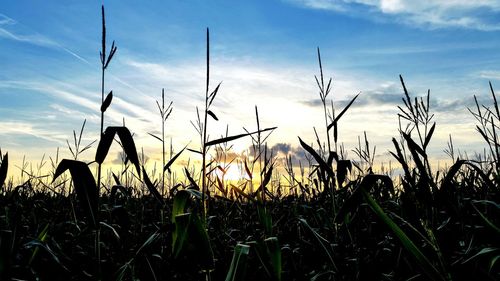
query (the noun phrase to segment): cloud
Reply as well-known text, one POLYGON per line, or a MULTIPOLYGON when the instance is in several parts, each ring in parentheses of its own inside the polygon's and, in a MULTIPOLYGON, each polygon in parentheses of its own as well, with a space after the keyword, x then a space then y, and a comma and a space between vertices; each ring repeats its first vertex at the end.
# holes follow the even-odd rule
POLYGON ((20 24, 19 22, 3 14, 0 14, 0 37, 3 38, 47 48, 61 50, 83 62, 90 65, 90 62, 84 58, 73 51, 64 46, 52 39, 33 30, 32 29, 20 24))
POLYGON ((273 152, 282 154, 287 155, 291 152, 292 152, 292 148, 291 144, 287 143, 277 143, 271 147, 271 149, 273 152))
POLYGON ((18 121, 0 121, 0 135, 3 135, 5 137, 10 137, 22 135, 26 135, 48 141, 52 143, 63 144, 67 136, 47 129, 39 128, 39 126, 28 122, 18 121))
POLYGON ((500 30, 500 2, 495 0, 480 0, 476 1, 460 0, 443 1, 439 0, 420 1, 406 0, 288 0, 288 1, 307 8, 316 9, 329 10, 340 13, 344 13, 355 16, 364 16, 369 15, 373 21, 389 20, 412 26, 416 25, 422 27, 433 29, 440 28, 454 27, 487 31, 495 31, 500 30))
POLYGON ((490 70, 485 70, 478 73, 480 74, 478 76, 481 78, 493 80, 500 80, 500 71, 490 70))
POLYGON ((15 20, 5 15, 0 13, 0 26, 3 25, 12 25, 18 23, 15 20))
MULTIPOLYGON (((356 100, 353 106, 358 107, 362 107, 382 105, 386 105, 395 106, 400 104, 403 96, 402 88, 399 84, 392 82, 383 82, 373 88, 366 90, 362 90, 359 96, 356 100)), ((349 104, 354 97, 354 95, 339 99, 333 98, 335 108, 340 110, 349 104)), ((322 101, 318 98, 316 99, 304 100, 300 102, 306 106, 317 107, 322 107, 322 101)), ((327 106, 329 106, 330 101, 327 101, 327 106)))

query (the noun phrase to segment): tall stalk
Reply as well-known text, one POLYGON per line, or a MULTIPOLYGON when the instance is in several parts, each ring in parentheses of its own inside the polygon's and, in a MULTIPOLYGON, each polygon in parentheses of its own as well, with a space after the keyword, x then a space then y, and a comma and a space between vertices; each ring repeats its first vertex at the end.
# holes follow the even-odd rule
POLYGON ((205 101, 204 120, 203 124, 202 145, 202 193, 203 215, 203 222, 206 218, 207 205, 205 202, 205 193, 207 192, 206 171, 206 164, 207 144, 206 146, 207 140, 207 122, 208 118, 209 96, 209 73, 210 75, 209 60, 210 56, 209 49, 209 30, 207 27, 206 34, 206 86, 205 101))
MULTIPOLYGON (((101 67, 101 112, 100 133, 100 137, 99 141, 101 141, 103 137, 104 131, 104 113, 111 102, 112 96, 112 91, 105 97, 104 91, 105 87, 105 71, 109 64, 117 49, 113 40, 113 42, 108 56, 106 56, 106 34, 105 17, 104 6, 102 6, 102 49, 100 53, 101 67)), ((101 186, 101 181, 102 163, 98 163, 98 171, 97 184, 98 194, 101 186)))
MULTIPOLYGON (((328 83, 326 88, 325 88, 323 72, 320 51, 319 47, 318 46, 317 51, 318 60, 320 71, 320 79, 319 81, 316 75, 315 77, 319 90, 320 97, 322 104, 324 113, 325 125, 327 139, 328 151, 327 155, 330 153, 331 149, 331 145, 329 129, 328 110, 326 104, 326 100, 329 93, 330 93, 331 87, 332 78, 329 79, 328 83)), ((337 146, 334 150, 337 151, 337 146)), ((333 107, 332 109, 332 116, 333 114, 333 107)), ((335 144, 336 145, 336 141, 335 144)))
MULTIPOLYGON (((111 103, 112 97, 112 90, 105 98, 104 94, 105 84, 105 71, 109 64, 117 49, 113 40, 113 42, 108 56, 106 56, 106 35, 105 16, 104 7, 102 4, 101 8, 102 16, 102 49, 100 53, 101 67, 101 107, 100 109, 101 113, 100 136, 99 142, 103 141, 104 131, 104 113, 111 103)), ((95 233, 95 248, 98 264, 98 275, 100 280, 102 274, 101 257, 100 241, 101 241, 100 229, 98 226, 95 233)), ((97 189, 97 196, 96 200, 99 200, 100 189, 101 185, 102 161, 98 161, 97 189)))

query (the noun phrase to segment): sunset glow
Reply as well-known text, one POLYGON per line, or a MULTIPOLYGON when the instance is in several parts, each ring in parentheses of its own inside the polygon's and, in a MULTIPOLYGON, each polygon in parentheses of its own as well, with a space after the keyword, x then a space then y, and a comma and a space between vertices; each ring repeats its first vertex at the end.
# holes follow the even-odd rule
MULTIPOLYGON (((211 139, 223 135, 228 125, 230 135, 256 128, 254 106, 258 107, 262 127, 278 127, 267 140, 270 147, 280 143, 291 145, 291 152, 299 149, 297 136, 313 136, 315 126, 320 136, 326 135, 320 124, 324 123, 314 76, 319 74, 315 48, 321 48, 325 78, 333 77, 331 99, 338 112, 355 94, 362 93, 340 124, 339 139, 349 152, 357 146, 357 138, 366 131, 371 144, 378 146, 376 160, 385 161, 392 146, 391 138, 397 134, 398 124, 397 115, 403 94, 398 75, 402 74, 412 95, 421 96, 431 89, 431 109, 438 125, 429 149, 436 161, 448 158, 443 152, 451 134, 456 147, 462 151, 481 151, 483 146, 475 131, 475 120, 466 108, 474 108, 473 94, 483 103, 490 100, 488 81, 498 85, 500 69, 498 3, 471 3, 431 1, 427 4, 416 4, 406 1, 343 1, 316 0, 306 1, 284 0, 280 1, 255 1, 238 4, 224 1, 197 1, 193 3, 150 1, 141 4, 109 1, 108 36, 117 43, 118 51, 110 68, 106 88, 114 92, 113 105, 107 113, 105 125, 121 125, 124 121, 133 133, 139 150, 143 149, 151 166, 161 159, 158 141, 148 134, 160 134, 160 124, 155 101, 161 99, 161 89, 165 88, 165 100, 173 103, 173 111, 166 123, 166 136, 176 152, 192 140, 189 148, 199 150, 197 133, 190 123, 196 119, 196 107, 201 107, 204 88, 205 30, 208 25, 212 32, 212 86, 223 81, 214 108, 220 121, 211 123, 209 129, 211 139), (429 17, 427 5, 433 7, 434 14, 429 17)), ((82 143, 90 143, 98 138, 100 95, 99 77, 100 3, 72 3, 62 7, 56 2, 27 1, 26 7, 8 1, 0 9, 0 58, 2 62, 0 73, 0 145, 3 151, 9 151, 11 161, 19 166, 23 156, 29 162, 37 162, 43 155, 55 157, 57 147, 62 158, 70 155, 66 140, 72 140, 72 130, 79 130, 83 121, 87 121, 82 143)), ((239 154, 250 146, 250 139, 234 142, 234 151, 239 154)), ((81 154, 82 159, 92 160, 95 147, 81 154)), ((112 146, 112 153, 117 156, 119 148, 112 146)), ((305 138, 307 142, 315 142, 314 138, 305 138)), ((184 159, 197 156, 185 154, 184 159)))

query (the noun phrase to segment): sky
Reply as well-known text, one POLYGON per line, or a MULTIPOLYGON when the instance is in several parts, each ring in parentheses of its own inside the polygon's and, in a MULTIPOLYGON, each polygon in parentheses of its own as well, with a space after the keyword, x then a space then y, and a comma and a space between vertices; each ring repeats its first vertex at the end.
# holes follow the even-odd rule
MULTIPOLYGON (((113 102, 106 113, 105 126, 125 125, 133 132, 137 148, 144 151, 152 164, 160 159, 161 144, 147 133, 160 134, 161 121, 155 101, 160 99, 164 87, 166 103, 173 101, 173 111, 166 124, 166 133, 177 151, 187 144, 193 149, 199 149, 199 138, 190 121, 196 121, 196 107, 202 108, 205 91, 206 27, 210 30, 211 89, 223 82, 212 106, 220 121, 211 120, 208 129, 211 140, 224 135, 227 127, 231 135, 256 130, 255 109, 257 105, 262 127, 278 127, 268 139, 269 146, 285 152, 299 153, 298 135, 309 144, 315 141, 314 127, 324 140, 324 117, 314 76, 319 75, 317 46, 321 51, 324 76, 333 78, 333 87, 329 97, 338 111, 359 92, 359 97, 339 123, 339 141, 344 143, 351 159, 359 136, 366 132, 371 145, 377 145, 377 159, 386 159, 392 147, 391 139, 398 134, 397 106, 402 104, 403 92, 398 78, 401 73, 412 96, 424 96, 430 88, 431 111, 437 124, 429 149, 431 156, 438 160, 446 158, 444 149, 451 133, 456 148, 471 154, 482 149, 483 143, 475 128, 476 121, 466 108, 474 106, 474 95, 487 106, 492 105, 488 82, 500 88, 500 1, 488 0, 469 1, 343 0, 172 1, 33 1, 4 1, 0 7, 0 148, 16 166, 22 158, 35 163, 44 155, 53 157, 59 147, 60 157, 70 157, 66 141, 73 139, 73 130, 79 131, 85 119, 86 123, 82 145, 98 139, 100 120, 100 86, 101 4, 105 4, 108 46, 115 40, 118 50, 106 73, 106 92, 113 90, 113 102)), ((239 152, 251 145, 249 138, 234 142, 234 149, 239 152)), ((95 145, 81 159, 93 160, 95 145)), ((116 161, 118 153, 115 149, 108 162, 116 161)))

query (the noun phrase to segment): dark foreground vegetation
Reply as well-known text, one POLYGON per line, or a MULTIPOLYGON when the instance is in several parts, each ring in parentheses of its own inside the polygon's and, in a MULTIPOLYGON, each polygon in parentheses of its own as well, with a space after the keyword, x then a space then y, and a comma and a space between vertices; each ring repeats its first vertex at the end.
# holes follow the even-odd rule
POLYGON ((447 151, 454 163, 444 171, 434 171, 428 160, 427 150, 436 126, 429 105, 429 92, 425 98, 411 98, 401 77, 403 104, 400 108, 400 136, 393 139, 394 147, 392 154, 401 167, 401 174, 394 177, 374 171, 374 151, 366 139, 354 152, 361 160, 346 159, 343 147, 339 142, 338 122, 355 102, 357 95, 338 114, 328 106, 332 80, 324 80, 319 52, 320 75, 317 80, 325 117, 324 129, 326 140, 320 139, 315 128, 316 142, 314 146, 298 139, 309 161, 295 170, 292 157, 286 160, 284 177, 278 174, 278 162, 264 141, 275 128, 261 128, 256 108, 257 130, 210 140, 207 133, 208 124, 219 120, 211 107, 220 87, 209 90, 209 42, 207 29, 207 79, 204 108, 197 111, 197 120, 192 123, 200 135, 200 148, 196 150, 186 147, 166 158, 164 125, 171 112, 171 106, 165 107, 164 95, 158 105, 162 122, 162 136, 152 135, 162 143, 162 170, 148 175, 128 127, 104 127, 105 112, 112 102, 112 92, 105 96, 105 72, 117 49, 113 42, 110 52, 106 51, 106 34, 103 10, 101 129, 94 162, 84 164, 77 156, 91 146, 80 147, 81 135, 74 134, 74 147, 68 144, 74 159, 52 160, 53 168, 48 177, 21 169, 25 180, 18 186, 7 179, 8 154, 0 154, 0 280, 407 280, 500 280, 500 191, 499 187, 500 149, 498 130, 500 115, 494 91, 491 86, 492 106, 477 105, 471 112, 478 121, 478 136, 484 139, 489 151, 474 160, 455 153, 451 139, 447 151), (102 165, 115 138, 125 151, 123 170, 109 176, 110 180, 102 182, 102 165), (232 141, 241 138, 252 139, 252 148, 249 157, 232 164, 222 160, 232 141), (201 167, 184 167, 184 180, 173 178, 173 164, 182 153, 194 153, 202 159, 201 167), (237 182, 225 181, 224 174, 231 164, 241 166, 248 176, 237 182), (89 166, 98 169, 94 176, 89 166))

